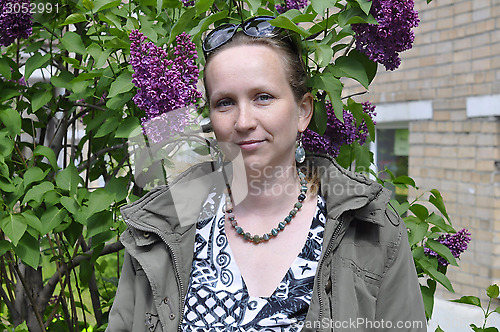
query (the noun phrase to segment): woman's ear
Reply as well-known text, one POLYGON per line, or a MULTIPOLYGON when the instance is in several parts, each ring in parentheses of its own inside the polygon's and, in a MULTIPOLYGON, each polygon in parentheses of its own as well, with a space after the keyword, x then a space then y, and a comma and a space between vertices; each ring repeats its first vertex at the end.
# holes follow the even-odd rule
POLYGON ((302 98, 298 105, 299 105, 299 119, 298 128, 300 132, 302 132, 306 130, 311 120, 313 114, 314 106, 314 100, 312 94, 308 91, 302 98))

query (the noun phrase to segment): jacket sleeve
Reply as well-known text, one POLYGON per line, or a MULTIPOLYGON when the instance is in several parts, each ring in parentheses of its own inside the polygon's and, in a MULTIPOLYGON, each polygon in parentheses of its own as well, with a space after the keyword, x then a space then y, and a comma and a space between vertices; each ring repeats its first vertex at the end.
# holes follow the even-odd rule
POLYGON ((134 286, 136 273, 132 261, 132 257, 125 251, 122 271, 113 305, 110 311, 108 325, 106 332, 127 332, 132 331, 134 314, 135 292, 135 287, 134 286))
POLYGON ((393 211, 386 211, 391 214, 390 219, 398 218, 399 222, 400 245, 398 250, 395 254, 395 258, 392 264, 384 275, 380 289, 376 307, 376 319, 384 331, 393 331, 398 330, 402 331, 423 332, 427 331, 425 313, 423 301, 415 268, 407 236, 407 231, 403 221, 391 213, 393 211))

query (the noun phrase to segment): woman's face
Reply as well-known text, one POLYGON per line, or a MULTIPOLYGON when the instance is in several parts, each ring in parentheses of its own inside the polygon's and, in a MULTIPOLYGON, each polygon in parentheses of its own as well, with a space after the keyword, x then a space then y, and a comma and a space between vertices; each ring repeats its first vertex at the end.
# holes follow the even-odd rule
POLYGON ((280 53, 269 46, 261 45, 241 45, 227 48, 215 54, 206 67, 206 84, 210 101, 210 119, 218 142, 234 153, 241 151, 246 168, 252 170, 264 169, 268 167, 291 167, 294 163, 295 140, 298 132, 306 129, 312 115, 312 97, 308 92, 298 103, 295 99, 293 92, 287 79, 280 53))

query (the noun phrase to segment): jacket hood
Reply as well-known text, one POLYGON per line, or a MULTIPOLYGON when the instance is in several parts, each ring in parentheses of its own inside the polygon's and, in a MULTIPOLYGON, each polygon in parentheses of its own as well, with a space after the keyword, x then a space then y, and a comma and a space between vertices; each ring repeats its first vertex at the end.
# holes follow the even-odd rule
MULTIPOLYGON (((212 200, 211 193, 223 193, 226 181, 224 171, 215 169, 213 163, 206 162, 192 167, 183 173, 172 183, 155 188, 140 199, 121 208, 121 212, 127 224, 131 227, 140 230, 182 235, 197 221, 212 217, 216 211, 207 207, 206 202, 212 200)), ((357 219, 385 226, 381 215, 385 213, 391 192, 379 184, 359 174, 348 171, 339 166, 332 157, 321 155, 311 155, 305 160, 310 166, 315 168, 320 179, 319 194, 325 198, 329 217, 336 220, 342 213, 347 212, 354 214, 357 219)), ((217 203, 209 205, 216 207, 217 203)))

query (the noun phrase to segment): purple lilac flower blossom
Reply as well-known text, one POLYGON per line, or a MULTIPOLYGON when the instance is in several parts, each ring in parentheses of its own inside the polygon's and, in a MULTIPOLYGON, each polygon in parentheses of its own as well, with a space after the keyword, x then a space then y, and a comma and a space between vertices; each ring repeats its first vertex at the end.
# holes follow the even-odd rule
MULTIPOLYGON (((467 229, 463 229, 454 234, 448 234, 442 235, 436 240, 439 242, 449 248, 451 252, 455 258, 459 258, 460 254, 464 252, 468 248, 468 244, 471 239, 471 233, 467 229)), ((448 266, 449 262, 434 251, 429 248, 424 248, 424 253, 430 256, 438 258, 438 263, 443 266, 448 266)))
POLYGON ((176 37, 176 43, 170 55, 167 51, 151 42, 146 42, 146 37, 136 29, 130 33, 131 47, 131 55, 130 62, 134 70, 132 81, 138 89, 137 94, 132 98, 136 105, 141 109, 145 111, 146 115, 142 120, 143 128, 156 143, 161 139, 166 139, 177 133, 182 132, 186 124, 184 117, 174 116, 155 119, 165 113, 184 108, 195 103, 203 95, 196 88, 199 72, 195 60, 197 56, 195 44, 190 41, 190 36, 184 33, 176 37), (164 124, 167 128, 160 129, 158 121, 168 120, 170 121, 164 124), (145 124, 154 119, 151 124, 145 124))
POLYGON ((414 8, 414 0, 372 0, 372 6, 370 12, 380 24, 353 24, 352 28, 355 33, 356 48, 367 55, 373 61, 383 64, 387 70, 393 70, 399 67, 401 60, 398 53, 412 48, 412 44, 414 40, 414 33, 411 29, 417 27, 419 23, 418 13, 414 8))
POLYGON ((195 5, 195 1, 193 0, 181 0, 183 4, 184 7, 191 7, 195 5))
POLYGON ((0 25, 2 28, 0 32, 0 45, 7 46, 11 45, 15 39, 26 39, 32 34, 32 16, 30 12, 31 4, 29 0, 0 0, 0 25))
MULTIPOLYGON (((308 151, 323 154, 327 154, 333 157, 337 157, 340 151, 341 146, 351 144, 357 139, 362 146, 364 144, 368 135, 368 129, 364 120, 358 125, 352 114, 344 109, 343 114, 343 123, 338 119, 334 113, 333 107, 330 103, 326 103, 327 115, 327 127, 323 136, 309 129, 305 130, 302 137, 303 146, 308 151)), ((373 118, 376 114, 374 105, 369 102, 362 103, 363 111, 373 118)))
POLYGON ((291 9, 297 9, 299 10, 305 8, 308 4, 308 0, 285 0, 285 4, 283 6, 281 5, 276 5, 275 7, 279 14, 281 14, 291 9))

